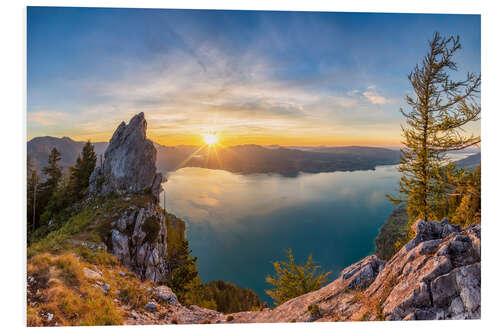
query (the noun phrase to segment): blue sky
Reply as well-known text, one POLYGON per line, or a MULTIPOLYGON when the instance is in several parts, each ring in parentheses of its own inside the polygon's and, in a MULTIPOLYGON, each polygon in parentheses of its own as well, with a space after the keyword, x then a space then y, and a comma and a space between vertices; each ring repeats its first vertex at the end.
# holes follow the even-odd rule
MULTIPOLYGON (((399 141, 400 107, 405 107, 404 98, 411 90, 406 76, 427 51, 427 42, 436 30, 445 35, 460 34, 463 48, 455 58, 459 67, 458 78, 468 71, 480 73, 480 15, 449 15, 292 12, 178 10, 28 7, 27 51, 28 79, 28 138, 44 135, 69 136, 76 139, 107 140, 120 122, 141 111, 145 113, 149 123, 148 136, 164 144, 196 144, 204 132, 217 131, 221 140, 229 144, 249 143, 272 144, 352 144, 397 145, 399 141)), ((468 128, 477 133, 480 129, 478 123, 468 128)))

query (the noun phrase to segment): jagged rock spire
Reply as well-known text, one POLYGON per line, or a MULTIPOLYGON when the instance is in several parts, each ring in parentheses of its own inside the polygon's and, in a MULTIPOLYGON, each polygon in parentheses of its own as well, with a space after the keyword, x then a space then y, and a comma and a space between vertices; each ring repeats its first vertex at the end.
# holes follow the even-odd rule
POLYGON ((152 142, 146 137, 147 123, 144 117, 144 113, 141 112, 133 117, 130 121, 128 125, 124 122, 120 124, 114 133, 105 152, 103 164, 95 169, 90 178, 90 193, 97 195, 106 195, 113 192, 118 194, 133 193, 138 193, 150 191, 158 199, 162 178, 161 174, 156 172, 156 156, 157 152, 152 142))

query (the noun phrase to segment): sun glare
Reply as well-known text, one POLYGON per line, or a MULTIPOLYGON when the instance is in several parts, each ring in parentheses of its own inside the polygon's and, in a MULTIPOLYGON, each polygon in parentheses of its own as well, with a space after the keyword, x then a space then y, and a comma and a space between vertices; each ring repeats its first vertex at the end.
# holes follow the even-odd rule
POLYGON ((217 143, 217 135, 212 133, 208 133, 204 135, 204 140, 207 145, 215 145, 213 144, 217 143))

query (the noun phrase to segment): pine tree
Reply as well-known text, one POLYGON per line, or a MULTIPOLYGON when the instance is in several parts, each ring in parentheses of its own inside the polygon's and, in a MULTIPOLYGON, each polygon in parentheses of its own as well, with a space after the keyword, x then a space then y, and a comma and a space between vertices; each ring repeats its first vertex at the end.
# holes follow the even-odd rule
POLYGON ((303 267, 296 264, 291 249, 287 249, 288 262, 274 262, 273 265, 276 271, 276 277, 266 277, 266 281, 276 287, 272 290, 266 290, 266 293, 275 300, 275 306, 283 303, 290 299, 321 288, 328 278, 331 272, 323 273, 316 273, 321 266, 315 265, 311 255, 309 255, 307 262, 303 267))
POLYGON ((458 36, 443 38, 439 33, 435 33, 433 40, 429 42, 429 51, 420 65, 417 64, 408 77, 414 91, 414 96, 407 96, 407 102, 410 108, 407 113, 401 108, 401 112, 406 119, 406 123, 402 128, 404 147, 401 151, 401 161, 397 171, 402 173, 400 181, 400 198, 389 197, 395 204, 406 203, 410 220, 421 218, 427 220, 436 218, 438 209, 437 204, 446 195, 445 184, 440 175, 440 169, 448 162, 445 155, 449 151, 460 150, 479 143, 481 138, 473 135, 469 136, 463 136, 463 126, 472 121, 478 120, 481 108, 476 99, 480 93, 481 77, 467 72, 466 79, 459 81, 452 80, 449 73, 458 69, 453 57, 461 47, 458 36))
POLYGON ((27 159, 27 226, 27 230, 29 234, 36 228, 39 217, 41 212, 37 209, 39 197, 40 187, 40 181, 37 170, 32 164, 29 153, 27 159))
POLYGON ((58 164, 61 159, 61 155, 58 150, 54 147, 51 151, 49 155, 48 161, 48 165, 44 167, 42 171, 46 178, 45 181, 40 184, 40 191, 38 196, 37 194, 37 201, 36 208, 38 212, 36 216, 42 216, 44 211, 52 196, 57 189, 62 176, 62 168, 58 164))
POLYGON ((42 191, 45 198, 48 201, 56 189, 62 176, 62 168, 57 164, 61 159, 61 155, 58 150, 54 147, 49 155, 48 162, 48 166, 43 168, 43 173, 45 174, 46 178, 42 185, 42 191))
POLYGON ((84 146, 81 153, 77 158, 75 165, 71 167, 70 172, 70 176, 69 185, 73 200, 78 200, 82 198, 89 185, 89 178, 95 167, 97 158, 95 153, 94 148, 89 140, 84 146))

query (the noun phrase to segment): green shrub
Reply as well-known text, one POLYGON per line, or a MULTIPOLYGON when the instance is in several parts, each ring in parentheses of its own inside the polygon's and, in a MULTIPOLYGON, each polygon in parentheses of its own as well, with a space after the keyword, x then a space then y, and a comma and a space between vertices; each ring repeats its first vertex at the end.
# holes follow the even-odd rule
POLYGON ((271 290, 266 290, 266 293, 275 300, 275 305, 282 304, 288 300, 318 289, 320 288, 326 283, 331 272, 321 273, 317 272, 320 266, 316 265, 312 259, 312 255, 309 255, 307 262, 303 267, 296 264, 291 249, 286 250, 288 257, 288 262, 281 261, 281 262, 276 261, 273 264, 276 271, 276 276, 274 277, 267 276, 266 281, 274 286, 275 288, 271 290))
POLYGON ((160 221, 156 216, 149 216, 145 221, 142 227, 142 232, 143 230, 146 234, 145 241, 148 242, 155 242, 159 234, 161 228, 160 221))

